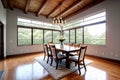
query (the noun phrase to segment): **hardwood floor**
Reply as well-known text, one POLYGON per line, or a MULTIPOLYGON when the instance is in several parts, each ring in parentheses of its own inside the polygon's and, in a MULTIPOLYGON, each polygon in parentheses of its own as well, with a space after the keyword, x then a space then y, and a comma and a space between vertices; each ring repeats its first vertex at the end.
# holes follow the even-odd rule
MULTIPOLYGON (((44 56, 42 55, 44 54, 40 53, 35 54, 37 53, 28 55, 21 56, 11 57, 4 60, 0 61, 0 70, 4 70, 5 72, 3 76, 2 80, 54 80, 50 75, 39 63, 35 61, 35 57, 44 56)), ((82 72, 81 76, 80 74, 79 76, 78 72, 71 73, 71 74, 61 79, 62 80, 120 80, 120 64, 115 63, 108 61, 104 60, 91 57, 86 56, 86 59, 92 60, 93 62, 93 63, 87 66, 87 70, 86 73, 84 69, 81 70, 82 72)))

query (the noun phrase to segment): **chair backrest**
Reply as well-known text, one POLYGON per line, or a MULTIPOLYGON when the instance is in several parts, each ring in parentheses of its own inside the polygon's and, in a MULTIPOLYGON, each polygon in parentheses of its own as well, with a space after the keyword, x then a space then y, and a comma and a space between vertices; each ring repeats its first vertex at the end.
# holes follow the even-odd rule
POLYGON ((80 44, 74 43, 73 46, 76 47, 80 47, 80 44))
POLYGON ((55 45, 49 45, 51 53, 53 57, 54 58, 58 58, 57 55, 57 51, 55 45))
POLYGON ((47 45, 54 44, 52 41, 47 43, 49 44, 47 45))
POLYGON ((44 44, 43 49, 44 47, 44 53, 47 55, 49 55, 48 47, 47 44, 44 44))
POLYGON ((81 46, 80 49, 79 54, 78 61, 84 60, 85 55, 87 48, 87 46, 81 46))
POLYGON ((68 43, 69 46, 73 46, 73 43, 68 43))

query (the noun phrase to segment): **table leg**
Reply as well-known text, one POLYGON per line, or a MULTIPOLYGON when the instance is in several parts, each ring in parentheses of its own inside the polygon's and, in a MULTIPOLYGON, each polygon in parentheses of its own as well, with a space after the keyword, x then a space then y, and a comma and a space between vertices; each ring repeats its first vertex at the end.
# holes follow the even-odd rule
POLYGON ((69 56, 69 52, 66 52, 66 68, 70 68, 69 56))

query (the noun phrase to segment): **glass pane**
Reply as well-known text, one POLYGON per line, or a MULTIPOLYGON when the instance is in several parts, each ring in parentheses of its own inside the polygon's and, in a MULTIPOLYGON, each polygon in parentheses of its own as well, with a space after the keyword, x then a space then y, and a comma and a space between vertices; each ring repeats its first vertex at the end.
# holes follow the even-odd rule
POLYGON ((43 30, 35 29, 33 29, 33 44, 42 44, 43 42, 43 30))
POLYGON ((56 29, 60 30, 60 27, 52 24, 53 23, 47 23, 39 21, 33 20, 28 19, 18 18, 17 23, 17 25, 22 25, 28 27, 26 26, 30 27, 34 27, 45 28, 49 29, 47 28, 52 29, 56 29))
POLYGON ((43 25, 43 22, 38 21, 34 21, 33 19, 32 23, 34 24, 38 24, 43 25))
POLYGON ((86 21, 97 18, 101 17, 106 15, 106 12, 102 12, 97 14, 96 14, 92 16, 85 18, 84 17, 84 21, 86 21))
POLYGON ((85 25, 94 23, 104 21, 106 20, 105 15, 104 17, 100 17, 92 20, 86 21, 81 23, 80 25, 85 25))
POLYGON ((83 39, 82 34, 83 36, 82 32, 83 28, 78 28, 80 29, 76 29, 76 43, 82 43, 82 39, 83 41, 82 37, 83 39))
POLYGON ((106 36, 105 32, 106 34, 106 30, 105 23, 101 23, 103 24, 99 24, 85 27, 84 30, 84 43, 87 44, 96 44, 105 45, 106 36))
POLYGON ((27 45, 31 44, 31 29, 29 28, 18 28, 18 45, 27 45))
POLYGON ((22 22, 31 23, 31 20, 28 19, 18 18, 18 22, 22 22))
POLYGON ((63 42, 69 42, 69 31, 64 31, 64 32, 65 41, 63 42))
POLYGON ((58 31, 53 31, 53 42, 55 43, 59 43, 58 37, 60 36, 60 32, 58 31))
POLYGON ((47 44, 47 43, 52 41, 52 31, 48 30, 44 30, 44 43, 47 44))
POLYGON ((71 43, 75 43, 75 28, 74 30, 70 30, 70 41, 71 43))

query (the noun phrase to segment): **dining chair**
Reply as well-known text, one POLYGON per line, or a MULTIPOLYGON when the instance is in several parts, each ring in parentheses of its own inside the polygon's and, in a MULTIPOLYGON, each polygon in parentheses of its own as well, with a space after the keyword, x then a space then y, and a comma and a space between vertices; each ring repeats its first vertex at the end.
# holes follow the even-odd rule
MULTIPOLYGON (((75 51, 77 52, 73 52, 68 55, 73 56, 78 55, 79 51, 75 51)), ((73 46, 75 48, 80 48, 81 45, 76 43, 74 43, 73 46)))
POLYGON ((81 46, 79 51, 79 55, 73 56, 72 56, 69 58, 70 62, 76 62, 74 63, 78 65, 79 74, 81 74, 80 67, 80 65, 84 65, 83 66, 86 72, 87 69, 86 68, 85 61, 84 60, 87 48, 87 46, 81 46))
POLYGON ((54 44, 52 41, 47 43, 50 45, 51 44, 54 44))
POLYGON ((53 59, 54 59, 56 63, 56 68, 57 70, 58 66, 59 61, 62 62, 60 61, 66 58, 67 57, 59 53, 56 49, 55 45, 50 45, 50 48, 52 55, 53 58, 51 58, 51 64, 50 64, 52 67, 53 59))
POLYGON ((44 59, 43 59, 44 61, 47 55, 47 62, 48 64, 49 58, 52 58, 52 55, 49 49, 47 44, 44 44, 44 59))
POLYGON ((69 46, 73 46, 73 43, 68 43, 69 46))
POLYGON ((76 43, 75 44, 74 42, 73 47, 80 47, 80 44, 76 43))

